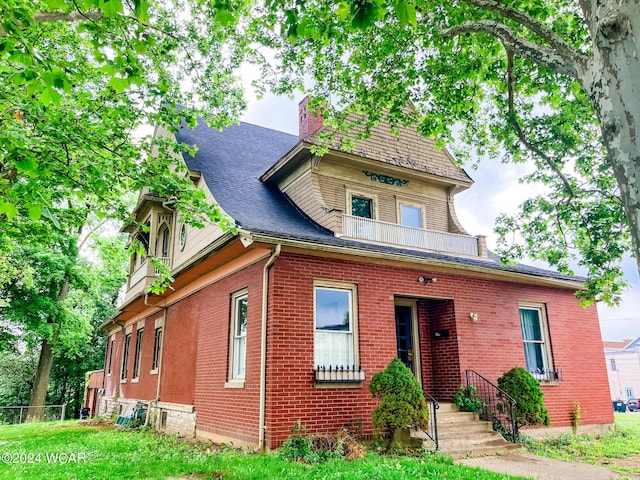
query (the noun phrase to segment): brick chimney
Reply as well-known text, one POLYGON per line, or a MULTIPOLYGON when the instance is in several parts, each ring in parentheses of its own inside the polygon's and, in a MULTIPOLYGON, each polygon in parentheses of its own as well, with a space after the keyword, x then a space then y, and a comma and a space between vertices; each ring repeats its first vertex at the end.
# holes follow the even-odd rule
POLYGON ((299 139, 304 139, 311 135, 323 126, 323 118, 321 114, 317 114, 308 110, 307 106, 310 100, 310 96, 306 96, 299 104, 299 139))

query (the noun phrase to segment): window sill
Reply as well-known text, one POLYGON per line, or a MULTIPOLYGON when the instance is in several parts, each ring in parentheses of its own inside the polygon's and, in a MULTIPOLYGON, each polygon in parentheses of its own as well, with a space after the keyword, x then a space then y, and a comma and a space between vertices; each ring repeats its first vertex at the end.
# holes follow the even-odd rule
POLYGON ((314 388, 319 389, 351 389, 362 388, 364 384, 364 381, 344 382, 345 381, 337 382, 329 382, 325 381, 321 382, 315 381, 314 384, 314 388))
POLYGON ((137 377, 135 379, 134 377, 131 381, 131 383, 139 383, 140 379, 141 378, 137 377))
POLYGON ((159 373, 158 369, 152 369, 150 372, 151 375, 157 375, 159 373))
POLYGON ((243 389, 245 385, 245 384, 244 380, 232 380, 230 381, 229 381, 224 384, 224 388, 239 389, 243 389))
POLYGON ((552 381, 540 380, 539 381, 541 387, 552 386, 559 386, 560 384, 560 382, 556 380, 552 381))
POLYGON ((127 379, 125 377, 124 379, 120 379, 120 383, 122 384, 127 383, 127 379))

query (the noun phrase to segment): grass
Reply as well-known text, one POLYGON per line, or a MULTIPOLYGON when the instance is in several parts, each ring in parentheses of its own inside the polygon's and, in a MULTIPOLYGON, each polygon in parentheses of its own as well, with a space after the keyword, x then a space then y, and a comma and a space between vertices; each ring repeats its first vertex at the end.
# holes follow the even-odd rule
POLYGON ((250 479, 263 480, 272 478, 301 479, 386 479, 409 480, 431 478, 463 480, 500 480, 517 478, 466 467, 453 465, 449 458, 438 455, 428 455, 421 457, 384 457, 370 452, 364 459, 349 461, 328 461, 314 466, 287 462, 274 455, 258 454, 227 449, 210 452, 204 447, 178 441, 172 437, 137 431, 126 431, 74 421, 52 423, 0 426, 0 454, 3 460, 0 470, 0 479, 48 479, 163 479, 167 478, 210 479, 250 479), (56 463, 47 460, 47 454, 63 454, 56 463), (61 464, 60 458, 67 463, 61 464))
POLYGON ((640 413, 615 413, 615 431, 596 436, 587 434, 579 435, 566 434, 559 437, 551 438, 540 441, 530 439, 525 443, 529 450, 536 455, 559 459, 606 466, 619 473, 640 473, 640 413))

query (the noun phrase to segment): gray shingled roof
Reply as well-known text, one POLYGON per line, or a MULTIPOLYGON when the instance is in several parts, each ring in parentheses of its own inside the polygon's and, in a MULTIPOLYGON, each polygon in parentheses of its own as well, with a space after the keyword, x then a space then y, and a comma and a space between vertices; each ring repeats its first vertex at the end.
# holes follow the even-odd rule
POLYGON ((184 153, 185 161, 190 169, 201 172, 215 199, 240 227, 251 232, 291 240, 311 241, 330 246, 341 246, 372 252, 397 254, 498 270, 566 280, 585 280, 559 274, 555 272, 525 265, 501 265, 498 257, 494 255, 490 257, 494 262, 479 259, 441 254, 347 240, 336 237, 329 231, 314 222, 296 207, 294 203, 275 186, 263 183, 259 177, 299 142, 296 136, 246 123, 229 126, 220 131, 201 122, 193 131, 182 125, 176 135, 178 142, 197 145, 199 149, 194 157, 184 153))

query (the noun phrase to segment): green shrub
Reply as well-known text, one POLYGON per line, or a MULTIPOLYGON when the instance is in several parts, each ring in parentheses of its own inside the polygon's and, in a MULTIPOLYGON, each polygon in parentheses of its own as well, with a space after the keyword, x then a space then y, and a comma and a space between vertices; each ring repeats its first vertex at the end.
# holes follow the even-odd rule
POLYGON ((453 398, 453 403, 459 407, 463 411, 467 412, 482 413, 486 407, 486 403, 479 397, 475 396, 476 387, 472 385, 470 386, 468 392, 466 387, 461 384, 453 398))
POLYGON ((550 420, 547 409, 544 406, 544 396, 539 383, 529 372, 520 367, 515 367, 502 375, 498 380, 498 386, 516 400, 517 404, 514 410, 515 420, 518 426, 543 424, 550 425, 550 420))
POLYGON ((279 450, 278 455, 281 459, 289 461, 297 461, 309 464, 315 464, 330 460, 344 459, 349 460, 362 457, 365 453, 364 447, 357 442, 347 431, 343 430, 333 434, 323 434, 313 435, 307 434, 304 427, 299 420, 292 429, 293 435, 288 438, 279 450))
POLYGON ((403 428, 419 428, 423 429, 428 427, 429 412, 421 386, 414 376, 410 369, 405 366, 400 359, 394 358, 384 371, 376 373, 372 378, 369 389, 373 396, 381 400, 372 414, 372 422, 377 435, 382 435, 386 430, 392 440, 396 430, 403 428))

